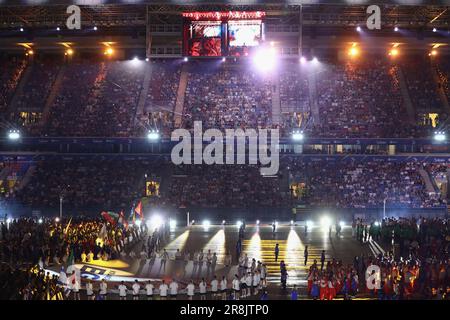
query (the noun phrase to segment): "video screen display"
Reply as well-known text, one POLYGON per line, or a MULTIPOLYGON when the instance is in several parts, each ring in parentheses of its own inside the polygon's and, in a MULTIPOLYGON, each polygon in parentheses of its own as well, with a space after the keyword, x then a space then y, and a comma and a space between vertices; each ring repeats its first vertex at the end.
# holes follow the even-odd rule
POLYGON ((221 21, 200 21, 198 22, 192 22, 190 26, 189 53, 190 56, 221 56, 222 52, 221 47, 221 21))
POLYGON ((189 53, 190 56, 221 56, 222 51, 221 50, 221 37, 217 38, 206 38, 194 39, 190 40, 189 53))
POLYGON ((209 21, 203 22, 196 22, 192 23, 191 27, 192 29, 192 38, 202 38, 221 37, 221 26, 220 22, 209 21))
POLYGON ((245 20, 243 21, 230 21, 228 25, 229 37, 229 47, 246 47, 259 46, 261 39, 261 20, 245 20))

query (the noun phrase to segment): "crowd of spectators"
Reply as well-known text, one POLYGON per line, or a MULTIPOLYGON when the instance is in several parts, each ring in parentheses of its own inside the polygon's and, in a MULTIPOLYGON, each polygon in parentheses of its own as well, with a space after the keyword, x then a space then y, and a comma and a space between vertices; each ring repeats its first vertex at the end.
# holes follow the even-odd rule
POLYGON ((235 66, 225 67, 226 66, 208 65, 203 66, 197 65, 189 71, 189 78, 185 95, 183 118, 183 127, 191 129, 194 121, 202 121, 203 128, 233 129, 242 128, 262 128, 271 126, 272 94, 273 88, 269 79, 259 74, 248 66, 243 66, 239 68, 235 66))
POLYGON ((8 58, 1 58, 0 65, 0 114, 5 113, 11 100, 28 63, 25 59, 18 57, 12 57, 8 58))
POLYGON ((55 208, 59 207, 60 196, 62 196, 65 206, 76 209, 87 208, 96 208, 117 210, 121 208, 130 208, 131 203, 136 199, 143 196, 145 189, 145 174, 158 172, 159 165, 144 161, 134 161, 111 159, 74 159, 70 160, 63 160, 47 161, 38 163, 36 170, 31 180, 21 192, 16 195, 17 200, 32 207, 42 207, 55 208))
POLYGON ((134 129, 134 120, 144 75, 144 69, 133 65, 131 61, 98 62, 92 61, 78 61, 70 64, 66 67, 65 76, 61 87, 51 109, 49 123, 45 133, 55 136, 120 136, 124 137, 131 136, 134 129))
POLYGON ((258 166, 235 165, 231 166, 221 165, 214 165, 188 166, 184 165, 176 168, 172 180, 168 194, 169 202, 179 205, 198 207, 214 207, 219 208, 223 207, 232 208, 271 207, 278 207, 283 205, 283 197, 280 191, 280 182, 278 177, 265 177, 261 176, 258 166))
POLYGON ((433 74, 435 71, 429 61, 419 57, 409 57, 402 60, 401 66, 405 76, 410 96, 414 105, 415 105, 417 109, 428 111, 436 111, 442 110, 443 105, 439 98, 438 89, 438 85, 435 80, 433 74))
POLYGON ((347 208, 382 208, 386 198, 387 206, 396 207, 421 208, 430 208, 442 206, 444 203, 439 194, 431 194, 426 191, 425 184, 419 172, 419 166, 415 163, 398 163, 379 161, 360 162, 348 161, 343 162, 323 161, 317 161, 306 163, 299 161, 291 161, 290 166, 290 173, 294 181, 302 181, 307 183, 308 202, 313 206, 319 206, 347 208))

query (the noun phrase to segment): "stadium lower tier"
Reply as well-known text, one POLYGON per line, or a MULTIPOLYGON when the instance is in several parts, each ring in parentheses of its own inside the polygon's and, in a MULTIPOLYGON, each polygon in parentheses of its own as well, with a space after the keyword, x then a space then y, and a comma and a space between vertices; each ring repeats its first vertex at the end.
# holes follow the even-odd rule
POLYGON ((164 207, 180 212, 194 208, 198 211, 218 211, 228 209, 227 215, 262 212, 268 217, 279 214, 305 213, 312 208, 350 209, 354 211, 391 209, 438 210, 447 213, 447 193, 449 162, 435 163, 420 161, 408 162, 407 158, 381 157, 366 161, 344 156, 338 159, 316 158, 307 161, 301 157, 284 157, 280 160, 278 173, 270 176, 261 175, 260 165, 176 165, 164 157, 148 158, 128 156, 112 157, 93 156, 65 156, 34 159, 17 157, 1 162, 0 173, 1 204, 5 211, 27 214, 33 212, 58 212, 63 203, 65 212, 76 214, 106 210, 127 212, 143 197, 147 208, 164 207))

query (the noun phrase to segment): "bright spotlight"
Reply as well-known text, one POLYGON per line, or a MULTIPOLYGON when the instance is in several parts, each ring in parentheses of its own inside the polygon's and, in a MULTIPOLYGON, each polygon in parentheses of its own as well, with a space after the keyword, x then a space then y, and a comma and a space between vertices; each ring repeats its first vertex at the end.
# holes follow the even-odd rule
POLYGON ((158 215, 153 215, 148 222, 152 227, 157 228, 159 229, 163 224, 164 222, 162 217, 158 215))
POLYGON ((352 57, 357 56, 359 53, 359 49, 353 46, 353 47, 350 48, 348 54, 352 57))
POLYGON ((322 227, 326 228, 330 226, 331 224, 331 219, 327 216, 325 216, 321 218, 320 223, 322 227))
POLYGON ((184 57, 183 61, 186 62, 188 62, 188 57, 184 57))
POLYGON ((259 226, 260 222, 260 220, 256 220, 256 225, 259 226))
POLYGON ((60 31, 60 27, 57 27, 56 30, 59 31, 60 31))
POLYGON ((145 61, 148 62, 149 60, 149 58, 146 58, 145 61))
POLYGON ((306 225, 309 229, 310 228, 314 227, 314 222, 310 220, 309 219, 306 223, 306 225))
POLYGON ((278 227, 278 221, 276 221, 274 222, 276 227, 278 227))
POLYGON ((156 130, 150 130, 147 135, 148 140, 155 141, 159 139, 160 137, 159 132, 156 130))
POLYGON ((273 48, 260 48, 255 54, 253 58, 253 62, 256 67, 260 70, 265 72, 268 71, 272 70, 275 66, 276 62, 276 52, 275 48, 271 47, 273 48))
POLYGON ((73 49, 69 48, 70 49, 67 49, 66 53, 67 55, 72 56, 74 52, 73 49))
POLYGON ((137 56, 136 55, 133 59, 134 62, 140 61, 139 60, 137 56))
POLYGON ((292 134, 292 139, 296 141, 300 141, 304 139, 304 136, 303 131, 294 131, 292 134))
POLYGON ((437 50, 432 50, 429 54, 429 56, 436 56, 438 54, 437 50))
POLYGON ((439 132, 435 132, 434 136, 434 140, 441 142, 446 140, 446 134, 444 132, 438 131, 439 132))
POLYGON ((8 136, 9 140, 16 140, 20 139, 21 135, 20 136, 20 131, 16 130, 11 130, 8 132, 8 136))
POLYGON ((300 59, 300 61, 303 65, 306 61, 306 58, 302 56, 300 59))
POLYGON ((224 220, 222 220, 222 225, 225 225, 226 221, 224 220))
POLYGON ((32 50, 28 50, 27 54, 28 52, 28 55, 33 55, 34 53, 34 51, 32 50))
POLYGON ((105 50, 104 54, 110 56, 114 53, 114 52, 113 48, 109 47, 105 50))
POLYGON ((205 220, 202 222, 202 226, 205 228, 209 228, 210 226, 211 225, 209 220, 205 220))
POLYGON ((291 227, 293 224, 294 226, 294 221, 292 219, 290 222, 291 227))
POLYGON ((138 227, 140 227, 142 223, 141 220, 136 220, 135 223, 138 227))
POLYGON ((99 30, 98 29, 97 26, 94 26, 93 29, 95 31, 99 30))
POLYGON ((394 31, 397 32, 399 31, 399 29, 396 25, 396 27, 394 27, 394 31))
POLYGON ((378 221, 376 221, 375 220, 374 225, 378 227, 380 225, 378 221))
POLYGON ((177 222, 176 220, 172 219, 170 219, 169 222, 169 227, 172 229, 176 228, 177 222))
POLYGON ((344 221, 340 221, 339 224, 341 228, 344 228, 345 226, 345 222, 344 221))
POLYGON ((240 221, 237 221, 236 225, 239 229, 242 225, 242 221, 238 220, 240 221))
POLYGON ((22 31, 23 33, 24 29, 22 27, 19 29, 21 33, 22 31))
POLYGON ((13 221, 12 220, 11 218, 7 218, 6 222, 9 224, 13 221))
POLYGON ((432 29, 433 32, 437 32, 437 29, 435 28, 432 29))
POLYGON ((226 60, 226 58, 224 57, 220 60, 223 62, 227 61, 226 60))
POLYGON ((43 223, 43 219, 41 218, 39 218, 38 221, 39 224, 42 224, 43 223))
POLYGON ((55 219, 55 223, 56 221, 58 223, 60 220, 59 216, 58 218, 57 216, 55 219))
POLYGON ((361 27, 359 26, 357 26, 356 31, 359 32, 361 31, 361 27))
POLYGON ((394 48, 389 51, 389 55, 394 57, 398 55, 399 54, 399 50, 395 48, 394 48))
POLYGON ((317 57, 313 57, 312 62, 317 63, 318 61, 317 57))

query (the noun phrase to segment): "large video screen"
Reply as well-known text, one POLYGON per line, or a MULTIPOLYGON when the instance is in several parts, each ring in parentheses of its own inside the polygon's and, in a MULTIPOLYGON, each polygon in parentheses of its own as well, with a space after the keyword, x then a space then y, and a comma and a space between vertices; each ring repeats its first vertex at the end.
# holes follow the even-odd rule
POLYGON ((222 56, 221 43, 221 21, 199 21, 197 22, 192 22, 190 26, 189 53, 190 56, 222 56))
POLYGON ((249 47, 258 46, 262 40, 261 35, 262 35, 261 28, 261 20, 245 20, 241 21, 230 21, 228 25, 229 39, 229 47, 249 47))

